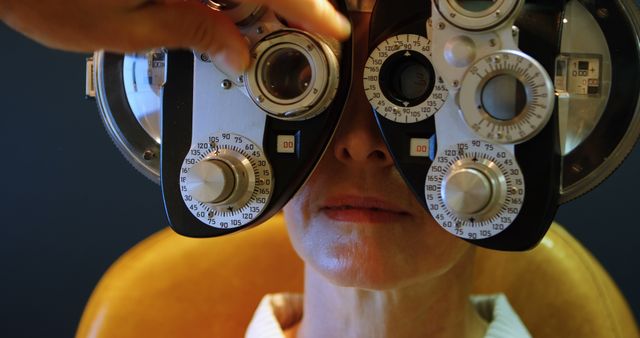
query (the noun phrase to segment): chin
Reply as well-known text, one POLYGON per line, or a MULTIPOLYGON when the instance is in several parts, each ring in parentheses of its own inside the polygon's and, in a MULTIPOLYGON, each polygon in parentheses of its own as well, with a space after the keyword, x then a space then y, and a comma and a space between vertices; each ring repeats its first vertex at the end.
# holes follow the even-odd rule
POLYGON ((392 252, 369 247, 364 243, 358 243, 350 247, 338 246, 324 249, 321 253, 315 252, 310 256, 304 258, 307 265, 332 283, 339 286, 373 290, 387 290, 402 287, 424 278, 439 274, 441 271, 426 271, 420 268, 420 264, 410 257, 408 258, 400 252, 392 252))
POLYGON ((450 269, 468 248, 469 244, 452 236, 438 227, 432 219, 423 219, 413 222, 405 222, 398 224, 367 224, 336 222, 330 221, 323 217, 310 217, 289 205, 285 210, 289 237, 295 250, 305 263, 307 267, 335 285, 373 290, 386 290, 406 286, 438 276, 450 269))

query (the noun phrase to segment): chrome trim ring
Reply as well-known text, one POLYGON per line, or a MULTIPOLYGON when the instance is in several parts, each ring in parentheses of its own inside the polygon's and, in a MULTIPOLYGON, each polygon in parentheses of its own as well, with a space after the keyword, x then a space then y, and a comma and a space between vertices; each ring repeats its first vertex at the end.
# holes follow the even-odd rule
POLYGON ((339 81, 339 71, 338 58, 329 46, 322 41, 299 31, 291 30, 283 30, 269 36, 257 44, 252 53, 252 63, 250 68, 245 74, 245 85, 252 100, 262 109, 273 117, 285 120, 304 120, 314 117, 326 109, 332 101, 336 93, 339 81), (312 70, 311 79, 307 89, 303 94, 291 99, 282 99, 270 94, 263 84, 262 70, 268 57, 277 51, 286 48, 296 50, 305 56, 312 70))
POLYGON ((488 8, 478 12, 465 9, 458 2, 458 0, 441 0, 436 2, 436 6, 443 17, 452 24, 460 28, 474 31, 487 29, 498 25, 503 22, 516 13, 524 4, 524 0, 495 0, 493 5, 488 8))

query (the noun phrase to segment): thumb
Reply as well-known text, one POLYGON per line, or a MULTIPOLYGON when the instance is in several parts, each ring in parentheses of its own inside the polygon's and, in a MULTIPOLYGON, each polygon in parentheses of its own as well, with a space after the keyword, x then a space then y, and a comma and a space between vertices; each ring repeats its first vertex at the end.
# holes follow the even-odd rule
POLYGON ((131 20, 130 41, 139 49, 145 49, 161 47, 172 48, 189 48, 202 52, 206 52, 213 56, 220 56, 229 66, 241 71, 249 66, 249 56, 247 42, 231 20, 223 14, 195 1, 187 1, 185 2, 155 3, 142 7, 131 13, 131 20))

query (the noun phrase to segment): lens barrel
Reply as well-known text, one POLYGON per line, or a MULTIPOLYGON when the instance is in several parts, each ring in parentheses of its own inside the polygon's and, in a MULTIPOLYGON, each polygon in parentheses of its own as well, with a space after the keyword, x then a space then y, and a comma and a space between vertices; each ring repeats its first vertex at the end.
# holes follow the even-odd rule
POLYGON ((252 53, 252 65, 245 75, 247 91, 254 102, 269 115, 283 120, 303 120, 311 118, 322 112, 332 101, 337 89, 339 78, 339 69, 337 52, 321 39, 297 30, 282 30, 268 36, 257 44, 252 53))

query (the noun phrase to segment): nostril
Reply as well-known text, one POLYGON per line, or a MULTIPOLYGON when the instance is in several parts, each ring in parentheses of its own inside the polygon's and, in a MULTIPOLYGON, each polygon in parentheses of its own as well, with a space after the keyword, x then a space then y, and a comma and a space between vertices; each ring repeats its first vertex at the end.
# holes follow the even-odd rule
POLYGON ((387 155, 382 151, 378 150, 374 150, 369 156, 371 158, 384 161, 385 160, 387 159, 387 155))
POLYGON ((346 148, 342 148, 341 156, 342 154, 342 159, 349 159, 351 158, 351 154, 349 152, 346 148))
POLYGON ((373 161, 370 163, 379 163, 388 162, 390 159, 390 155, 386 152, 382 150, 378 149, 369 149, 365 151, 364 149, 349 149, 349 147, 341 147, 338 149, 336 149, 336 153, 337 159, 343 161, 373 161))

